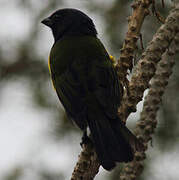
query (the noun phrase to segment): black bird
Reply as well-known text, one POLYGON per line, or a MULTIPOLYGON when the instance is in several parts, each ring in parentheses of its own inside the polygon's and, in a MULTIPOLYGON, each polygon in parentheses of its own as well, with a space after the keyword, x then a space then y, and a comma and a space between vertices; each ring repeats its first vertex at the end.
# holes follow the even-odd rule
POLYGON ((99 161, 105 170, 109 170, 113 169, 117 162, 128 162, 133 160, 135 148, 131 147, 138 147, 139 151, 143 145, 137 139, 120 120, 117 114, 117 110, 120 104, 123 94, 123 89, 118 79, 117 73, 113 66, 113 64, 107 51, 97 36, 97 32, 94 23, 87 15, 80 11, 75 9, 60 9, 41 22, 51 28, 55 42, 51 50, 49 58, 49 66, 52 80, 57 94, 66 111, 69 118, 73 120, 84 133, 84 138, 86 135, 86 130, 88 126, 91 133, 91 139, 94 145, 99 161))

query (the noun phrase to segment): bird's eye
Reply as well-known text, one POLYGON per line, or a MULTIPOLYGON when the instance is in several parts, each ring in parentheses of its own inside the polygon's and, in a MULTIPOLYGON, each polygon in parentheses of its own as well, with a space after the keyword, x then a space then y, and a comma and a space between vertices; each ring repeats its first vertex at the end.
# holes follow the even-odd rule
POLYGON ((57 14, 56 14, 52 17, 56 19, 57 19, 61 17, 57 14))

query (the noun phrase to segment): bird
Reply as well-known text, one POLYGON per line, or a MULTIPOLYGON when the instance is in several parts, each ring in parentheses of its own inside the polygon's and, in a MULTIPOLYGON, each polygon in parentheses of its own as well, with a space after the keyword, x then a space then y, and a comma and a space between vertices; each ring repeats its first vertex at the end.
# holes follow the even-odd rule
POLYGON ((50 75, 57 95, 65 110, 68 118, 74 122, 83 132, 82 144, 89 138, 92 142, 100 164, 103 168, 109 171, 113 169, 118 162, 129 162, 133 160, 135 151, 142 149, 142 143, 137 138, 125 125, 118 116, 118 108, 120 107, 123 94, 123 88, 120 82, 116 71, 108 53, 104 46, 98 37, 97 31, 92 19, 80 10, 71 8, 66 8, 62 9, 58 9, 48 17, 40 21, 51 29, 54 39, 54 43, 50 51, 49 62, 50 75), (90 136, 87 135, 87 128, 90 132, 90 136), (138 148, 135 149, 133 145, 138 148))

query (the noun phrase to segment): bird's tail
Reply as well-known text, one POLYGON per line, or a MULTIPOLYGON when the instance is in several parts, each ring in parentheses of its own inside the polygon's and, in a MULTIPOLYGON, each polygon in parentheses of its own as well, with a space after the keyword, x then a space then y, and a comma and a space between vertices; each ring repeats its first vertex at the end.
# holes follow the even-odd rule
POLYGON ((115 166, 117 161, 118 162, 128 162, 133 160, 134 155, 134 151, 136 150, 140 151, 143 147, 143 146, 136 137, 136 136, 131 133, 127 127, 123 124, 119 118, 114 119, 110 119, 103 113, 98 111, 96 112, 90 112, 88 115, 88 119, 87 117, 89 127, 96 152, 99 160, 104 169, 109 170, 113 169, 115 166), (135 148, 132 147, 134 146, 135 148))

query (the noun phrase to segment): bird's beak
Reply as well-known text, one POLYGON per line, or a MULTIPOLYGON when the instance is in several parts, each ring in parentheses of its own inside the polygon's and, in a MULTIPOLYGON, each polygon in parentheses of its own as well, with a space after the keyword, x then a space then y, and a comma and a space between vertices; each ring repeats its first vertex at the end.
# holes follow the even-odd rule
POLYGON ((51 27, 52 26, 52 22, 50 18, 45 18, 45 19, 41 21, 41 23, 47 26, 51 27))

